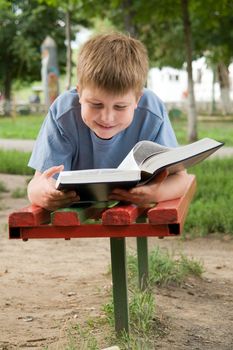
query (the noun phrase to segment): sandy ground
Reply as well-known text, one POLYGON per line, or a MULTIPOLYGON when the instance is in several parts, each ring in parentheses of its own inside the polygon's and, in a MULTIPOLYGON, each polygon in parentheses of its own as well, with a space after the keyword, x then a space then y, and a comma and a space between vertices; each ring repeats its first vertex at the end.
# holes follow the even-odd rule
MULTIPOLYGON (((66 329, 69 322, 75 322, 80 325, 84 320, 102 313, 101 308, 104 302, 109 301, 109 291, 111 284, 111 276, 107 273, 110 262, 109 239, 45 240, 30 240, 26 242, 8 240, 6 223, 8 214, 15 209, 27 205, 27 199, 11 199, 11 192, 1 194, 0 203, 0 338, 0 349, 66 349, 63 345, 67 335, 66 329)), ((214 238, 202 238, 184 241, 178 238, 171 238, 160 240, 153 238, 149 240, 150 249, 157 245, 178 252, 182 252, 203 262, 205 269, 203 280, 190 279, 180 287, 158 288, 154 291, 158 315, 167 325, 167 329, 164 335, 156 339, 153 349, 174 350, 192 349, 233 350, 233 240, 229 235, 220 239, 214 238)), ((25 187, 26 177, 4 175, 0 175, 0 181, 5 183, 10 191, 16 188, 25 187)), ((130 238, 127 242, 127 249, 132 252, 135 248, 135 240, 130 238)), ((110 345, 102 343, 103 347, 110 345)))

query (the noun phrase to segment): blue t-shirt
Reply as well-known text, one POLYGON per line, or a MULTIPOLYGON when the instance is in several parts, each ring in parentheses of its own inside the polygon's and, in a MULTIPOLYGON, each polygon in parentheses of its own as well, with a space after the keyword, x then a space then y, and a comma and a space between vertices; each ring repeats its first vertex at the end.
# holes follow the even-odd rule
POLYGON ((60 95, 51 106, 38 135, 28 166, 42 172, 53 166, 64 164, 64 170, 76 170, 98 168, 116 168, 126 156, 137 142, 144 140, 150 140, 169 147, 176 147, 177 143, 176 138, 163 103, 152 91, 145 89, 136 109, 132 123, 124 130, 107 140, 98 138, 86 125, 83 121, 81 115, 81 106, 79 102, 79 96, 75 88, 60 95))

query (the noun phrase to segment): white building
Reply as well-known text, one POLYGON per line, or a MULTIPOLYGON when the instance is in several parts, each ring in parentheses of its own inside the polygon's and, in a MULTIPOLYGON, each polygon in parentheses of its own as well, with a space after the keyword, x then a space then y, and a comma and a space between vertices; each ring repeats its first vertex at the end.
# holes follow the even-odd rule
MULTIPOLYGON (((163 67, 162 69, 156 68, 152 68, 149 73, 148 78, 148 87, 154 91, 165 103, 173 104, 180 104, 187 99, 187 86, 188 82, 187 77, 187 73, 185 69, 180 70, 169 67, 163 67)), ((219 83, 215 82, 213 87, 213 71, 209 68, 208 68, 204 57, 193 62, 193 71, 194 89, 196 101, 202 103, 210 103, 213 101, 213 97, 216 102, 220 102, 220 90, 219 83)), ((233 64, 231 64, 229 68, 230 72, 230 81, 233 82, 233 64)), ((233 90, 231 85, 231 98, 233 101, 233 90)))

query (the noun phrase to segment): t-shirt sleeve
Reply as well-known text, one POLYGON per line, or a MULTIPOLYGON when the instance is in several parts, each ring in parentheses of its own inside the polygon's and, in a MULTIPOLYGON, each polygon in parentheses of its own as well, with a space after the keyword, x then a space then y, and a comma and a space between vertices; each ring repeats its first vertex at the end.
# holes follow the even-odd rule
POLYGON ((145 118, 142 125, 140 126, 142 139, 147 139, 168 147, 177 147, 177 142, 175 134, 168 116, 166 108, 162 100, 152 91, 148 89, 144 89, 143 94, 139 102, 137 110, 137 116, 139 120, 141 116, 145 115, 145 118))
POLYGON ((64 170, 71 170, 72 157, 74 151, 68 137, 64 132, 58 122, 54 117, 53 119, 52 111, 50 110, 42 125, 35 144, 29 161, 28 166, 42 172, 49 168, 53 166, 64 165, 64 170))
POLYGON ((155 139, 154 140, 155 142, 168 147, 177 147, 178 145, 176 137, 172 126, 165 107, 164 105, 162 110, 163 114, 163 119, 160 127, 155 139))

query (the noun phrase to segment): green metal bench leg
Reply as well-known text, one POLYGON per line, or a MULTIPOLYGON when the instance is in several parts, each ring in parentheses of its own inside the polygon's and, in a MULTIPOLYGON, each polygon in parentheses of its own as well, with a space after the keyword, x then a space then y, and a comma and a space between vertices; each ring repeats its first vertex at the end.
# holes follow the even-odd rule
POLYGON ((139 284, 139 288, 144 291, 148 284, 148 275, 149 277, 148 268, 148 242, 147 237, 137 237, 137 246, 138 266, 139 284))
POLYGON ((126 255, 126 247, 125 238, 110 238, 111 252, 112 277, 113 287, 113 299, 114 305, 115 325, 115 329, 117 333, 119 333, 124 330, 128 333, 129 331, 129 321, 128 298, 127 280, 126 255))

